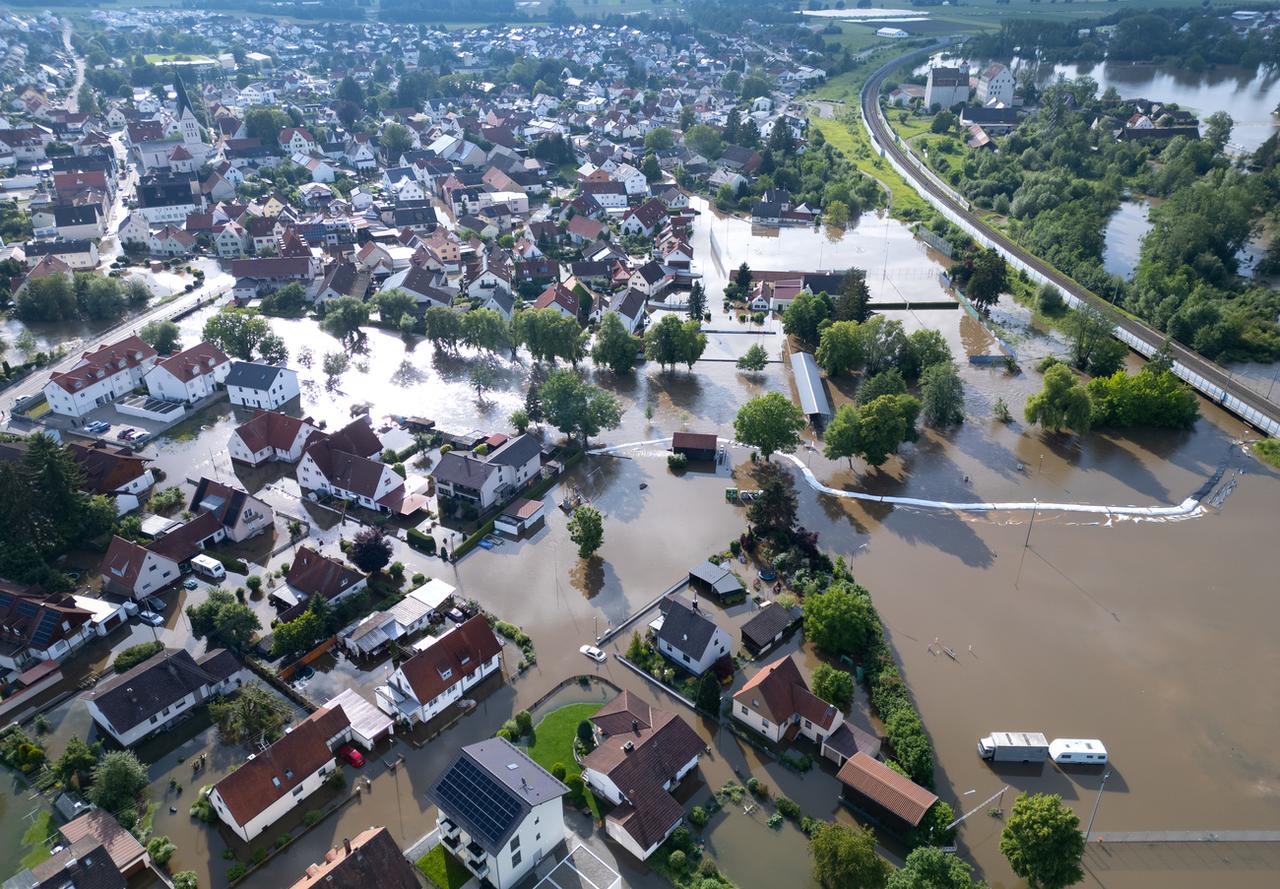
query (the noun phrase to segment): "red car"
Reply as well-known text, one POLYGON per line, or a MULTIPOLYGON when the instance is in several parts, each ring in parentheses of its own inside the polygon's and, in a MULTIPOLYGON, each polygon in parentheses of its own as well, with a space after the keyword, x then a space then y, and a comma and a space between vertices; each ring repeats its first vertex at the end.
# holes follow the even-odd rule
POLYGON ((358 767, 363 766, 365 759, 361 752, 352 745, 348 744, 341 747, 337 752, 338 757, 353 767, 358 767))

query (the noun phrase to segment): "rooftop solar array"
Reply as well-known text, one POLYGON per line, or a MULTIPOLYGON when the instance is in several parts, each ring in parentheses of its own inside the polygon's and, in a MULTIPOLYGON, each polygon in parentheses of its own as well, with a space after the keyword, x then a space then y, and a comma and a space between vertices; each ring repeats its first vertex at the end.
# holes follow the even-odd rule
POLYGON ((464 825, 472 835, 490 850, 496 849, 513 823, 523 810, 522 804, 500 783, 464 755, 448 770, 435 790, 449 811, 468 823, 464 825))

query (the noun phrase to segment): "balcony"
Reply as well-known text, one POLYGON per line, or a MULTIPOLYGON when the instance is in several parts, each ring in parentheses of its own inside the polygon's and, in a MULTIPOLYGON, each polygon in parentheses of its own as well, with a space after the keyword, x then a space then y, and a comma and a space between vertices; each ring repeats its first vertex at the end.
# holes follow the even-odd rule
POLYGON ((477 862, 473 861, 468 858, 464 862, 468 870, 477 878, 481 880, 487 879, 490 869, 487 861, 483 859, 477 862))
POLYGON ((465 845, 465 850, 470 859, 472 859, 483 862, 488 855, 481 846, 473 840, 465 845))
POLYGON ((456 833, 451 835, 442 833, 441 838, 442 843, 450 850, 455 853, 459 852, 461 843, 460 837, 456 833))
POLYGON ((438 825, 442 838, 447 837, 457 838, 460 830, 458 826, 448 818, 440 818, 438 825))

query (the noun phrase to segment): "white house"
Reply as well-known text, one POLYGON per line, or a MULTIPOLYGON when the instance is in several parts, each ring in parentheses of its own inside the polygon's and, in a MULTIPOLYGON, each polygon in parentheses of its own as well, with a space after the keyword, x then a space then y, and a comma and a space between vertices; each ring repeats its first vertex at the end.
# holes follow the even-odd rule
POLYGON ((643 326, 646 315, 646 309, 647 297, 645 293, 629 286, 624 292, 614 295, 607 310, 620 318, 628 331, 633 334, 637 334, 643 326))
POLYGON ((340 704, 319 709, 288 730, 281 738, 259 753, 250 755, 245 763, 218 782, 209 794, 209 800, 219 819, 247 843, 294 809, 301 805, 322 786, 327 776, 337 769, 334 752, 340 745, 350 740, 352 732, 349 719, 340 704))
POLYGON ((503 738, 495 738, 464 746, 441 776, 427 791, 427 797, 438 809, 437 829, 441 844, 479 880, 498 889, 510 889, 522 881, 544 857, 565 840, 562 798, 569 788, 503 738))
POLYGON ((969 71, 967 67, 951 68, 953 67, 930 67, 924 97, 924 108, 931 109, 936 105, 944 110, 959 104, 967 103, 969 95, 969 71))
POLYGON ((584 782, 596 793, 616 806, 606 818, 606 832, 639 860, 647 859, 683 821, 683 807, 671 793, 696 766, 707 747, 699 735, 679 716, 652 706, 630 691, 624 691, 590 717, 597 745, 582 761, 584 782))
POLYGON ((319 491, 360 505, 370 510, 397 512, 404 496, 404 480, 390 466, 344 450, 328 437, 313 442, 305 450, 298 464, 297 477, 300 487, 305 491, 319 491))
POLYGON ((71 369, 53 374, 43 390, 51 410, 55 413, 78 418, 98 407, 126 394, 142 383, 143 377, 156 363, 158 355, 154 349, 136 336, 130 336, 116 343, 104 345, 95 350, 85 352, 80 359, 71 369))
POLYGON ((203 342, 156 362, 144 378, 148 391, 153 397, 171 401, 194 403, 212 394, 226 379, 231 367, 231 362, 227 355, 211 343, 203 342))
POLYGON ((660 623, 656 630, 657 647, 662 654, 686 671, 698 675, 705 673, 720 659, 729 655, 731 648, 731 640, 727 633, 715 623, 695 599, 691 602, 677 596, 668 596, 660 603, 661 617, 654 622, 660 623))
POLYGON ((79 603, 98 603, 99 607, 113 607, 102 601, 60 593, 48 594, 38 587, 30 587, 0 579, 0 668, 20 673, 34 661, 58 660, 77 648, 95 635, 94 613, 79 603))
POLYGON ((501 645, 484 616, 477 615, 446 632, 399 666, 392 674, 387 684, 375 689, 375 701, 378 707, 390 716, 403 719, 411 724, 428 721, 462 698, 463 694, 489 676, 499 671, 501 664, 501 645))
POLYGON ((224 381, 230 401, 233 405, 274 410, 295 398, 299 397, 300 391, 297 373, 289 368, 255 362, 234 361, 224 381))
POLYGON ((241 542, 271 529, 274 523, 274 510, 268 503, 248 494, 244 489, 227 485, 203 476, 198 483, 188 507, 189 511, 198 516, 206 511, 212 513, 221 525, 226 539, 235 542, 241 542))
POLYGON ((999 103, 1007 107, 1012 104, 1014 96, 1015 82, 1012 72, 1005 66, 999 63, 993 63, 983 70, 977 82, 976 97, 983 105, 999 103))
POLYGON ((119 536, 114 536, 101 566, 101 576, 104 590, 138 600, 144 599, 164 587, 176 581, 181 575, 178 561, 162 553, 149 549, 119 536))
POLYGON ((541 442, 532 436, 526 434, 510 439, 485 456, 455 451, 444 454, 433 471, 439 493, 443 496, 469 501, 483 510, 514 494, 541 472, 541 442))
POLYGON ((197 661, 187 650, 170 648, 162 651, 125 672, 111 677, 95 686, 86 696, 86 706, 94 722, 122 746, 129 747, 170 727, 212 697, 232 690, 247 681, 248 673, 236 657, 223 649, 213 649, 197 661))
POLYGON ((844 717, 840 710, 819 698, 810 691, 798 667, 790 656, 785 656, 764 667, 733 696, 732 716, 772 742, 778 743, 793 725, 797 727, 800 734, 821 746, 844 723, 844 717))
POLYGON ((316 429, 308 420, 289 416, 275 411, 259 411, 254 418, 240 425, 232 432, 228 442, 228 450, 232 460, 253 466, 272 461, 295 463, 300 459, 307 440, 316 429))

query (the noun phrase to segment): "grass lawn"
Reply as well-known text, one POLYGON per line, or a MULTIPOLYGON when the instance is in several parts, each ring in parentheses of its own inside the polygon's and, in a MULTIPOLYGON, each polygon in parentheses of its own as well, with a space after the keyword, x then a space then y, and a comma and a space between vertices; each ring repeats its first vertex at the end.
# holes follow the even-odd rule
POLYGON ((472 876, 465 866, 452 855, 446 851, 443 845, 438 845, 416 862, 417 869, 432 883, 441 889, 459 889, 469 881, 472 876))
POLYGON ((917 115, 908 109, 902 108, 887 108, 885 113, 892 129, 904 139, 910 139, 920 135, 929 133, 933 120, 933 115, 917 115), (901 119, 905 113, 906 120, 901 119))
POLYGON ((1280 440, 1274 439, 1263 439, 1253 443, 1252 447, 1256 455, 1265 462, 1274 467, 1280 468, 1280 440))
MULTIPOLYGON (((902 216, 905 211, 911 211, 916 218, 929 212, 929 207, 922 197, 895 171, 887 161, 877 155, 872 149, 867 135, 860 123, 847 127, 843 121, 811 115, 810 123, 818 129, 828 141, 862 172, 884 184, 890 191, 891 212, 896 216, 902 216)), ((854 103, 850 111, 856 118, 858 106, 854 103)))
MULTIPOLYGON (((582 773, 573 755, 573 745, 578 724, 593 715, 602 705, 594 703, 580 703, 565 706, 550 713, 534 727, 526 752, 537 763, 549 771, 557 764, 563 765, 566 771, 566 782, 582 773)), ((600 817, 599 804, 588 788, 585 792, 587 804, 596 818, 600 817)))
POLYGON ((144 56, 147 62, 151 64, 161 64, 171 62, 185 62, 212 63, 216 60, 204 54, 172 53, 149 53, 144 56))
POLYGON ((51 855, 48 840, 58 834, 57 826, 54 821, 51 812, 46 811, 40 813, 22 835, 21 840, 28 852, 19 860, 23 868, 31 868, 48 859, 51 855))

